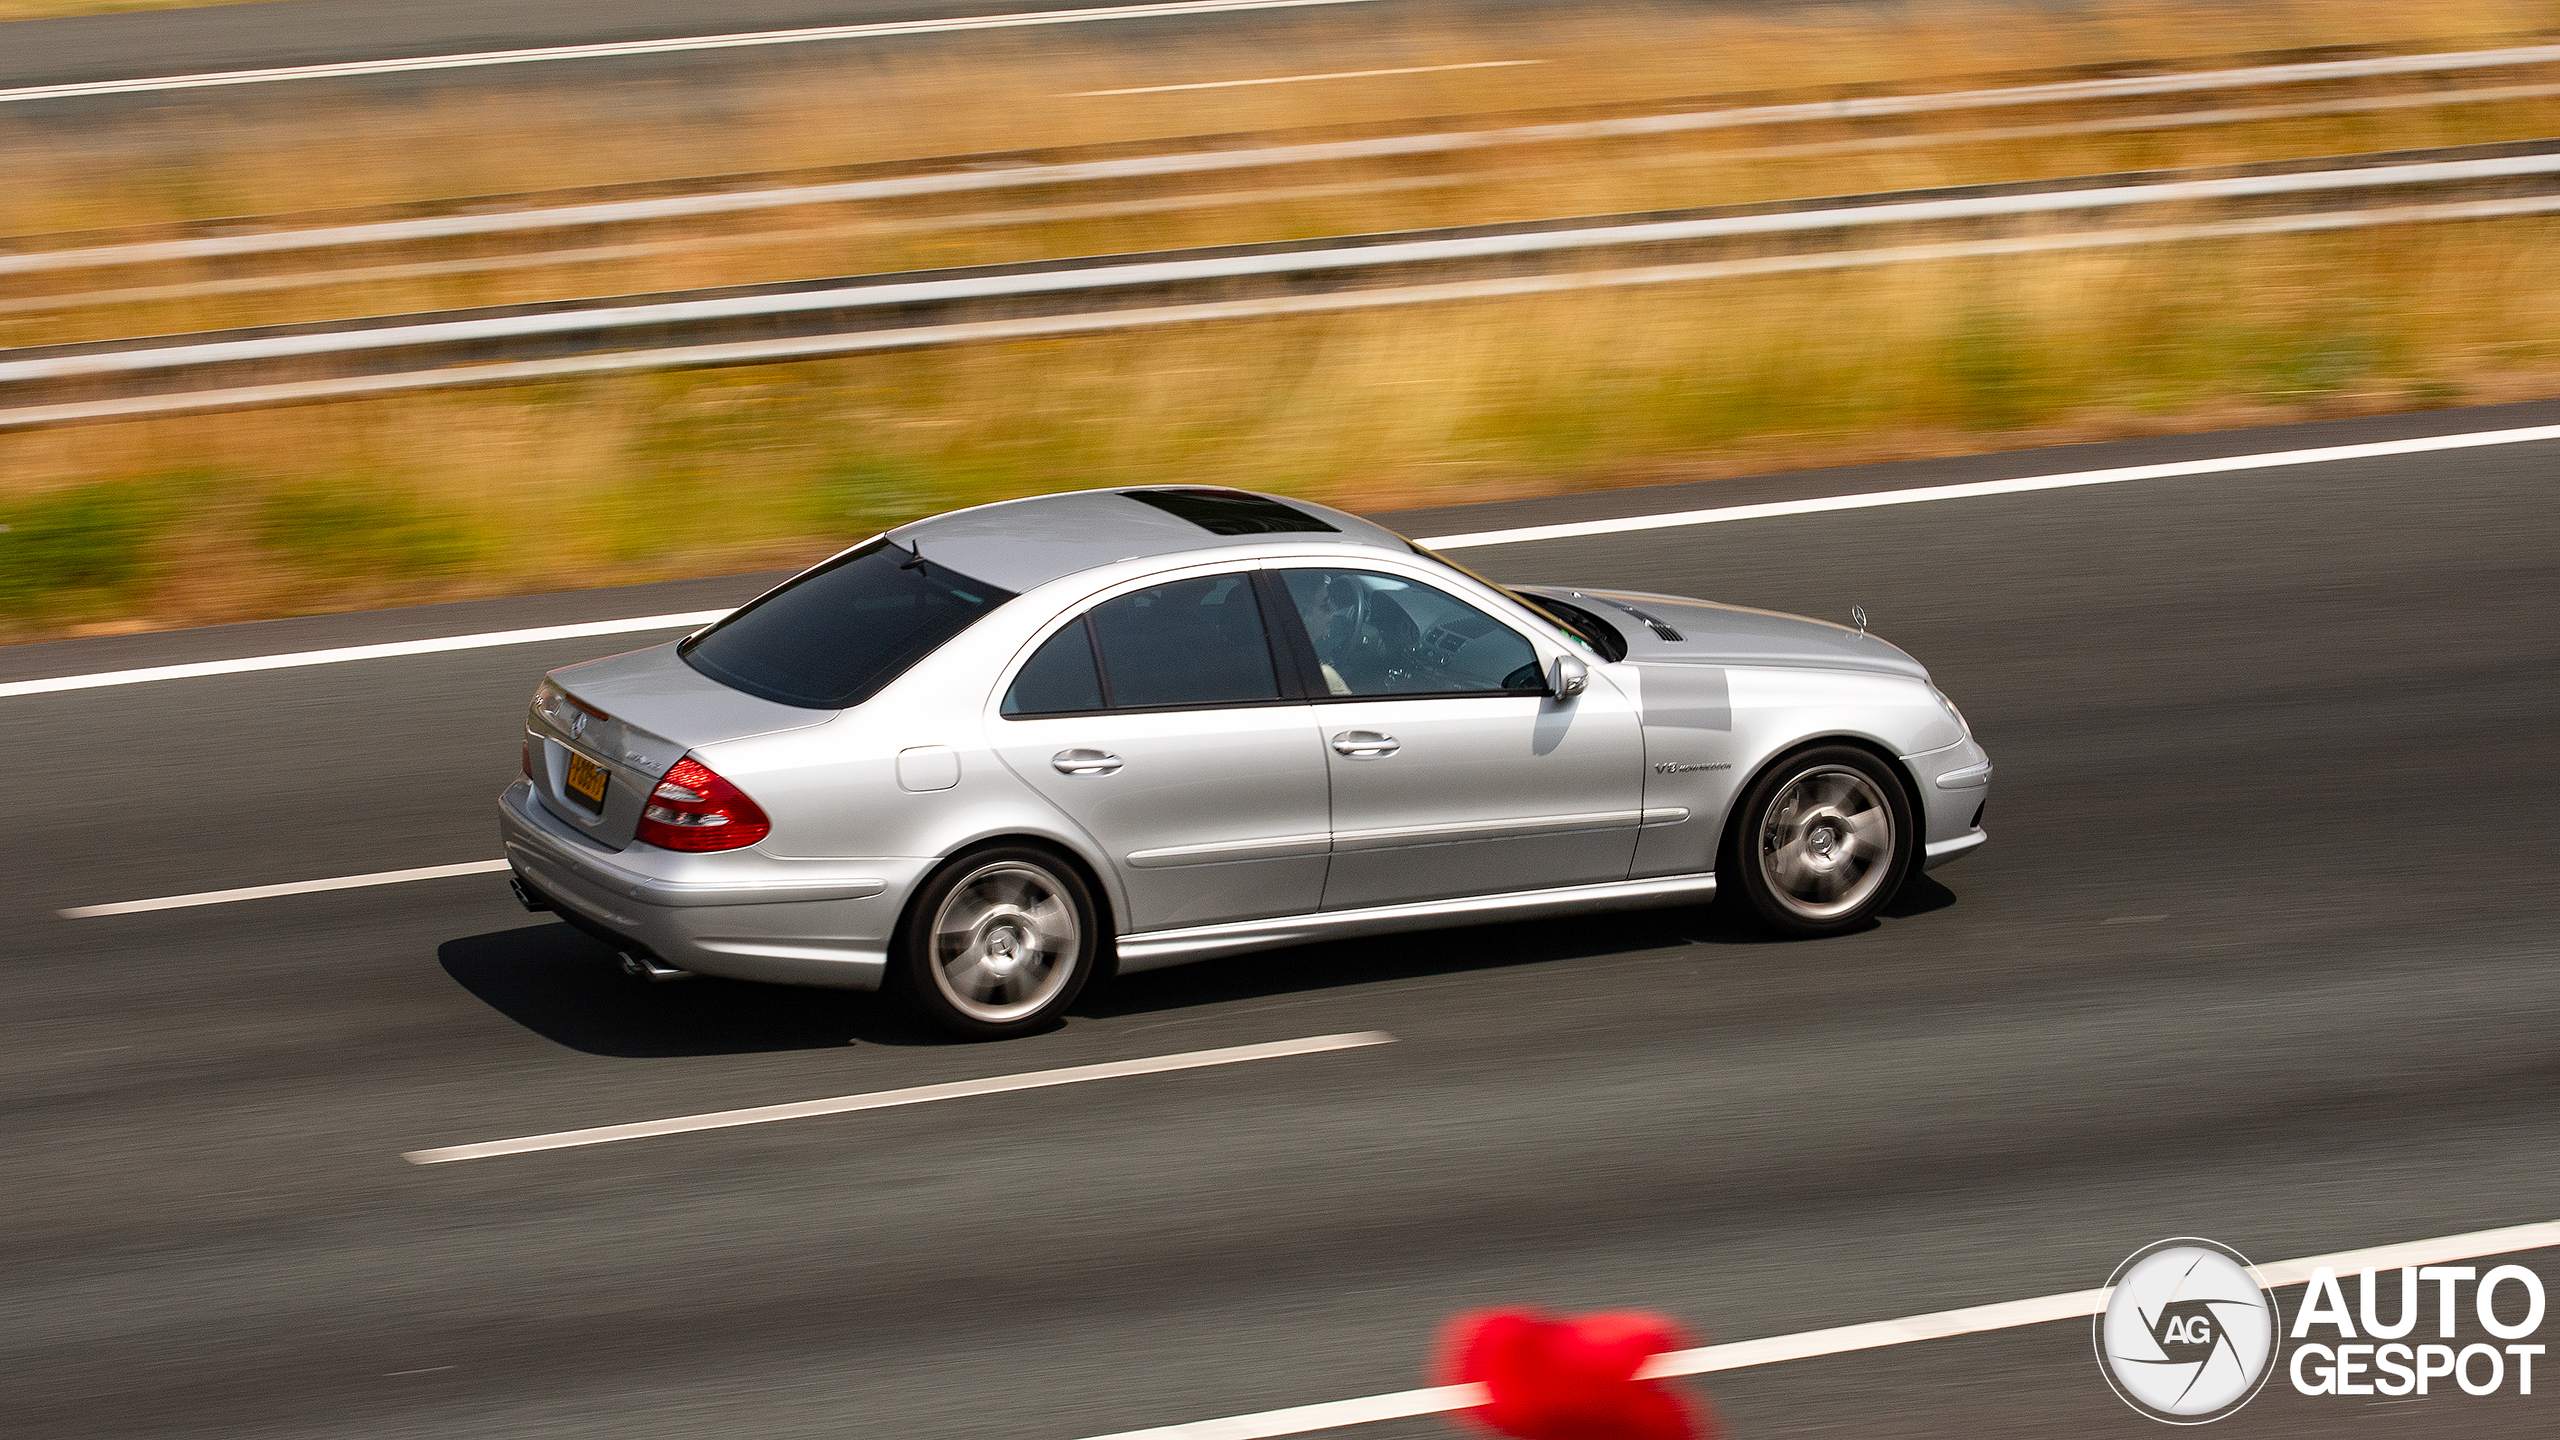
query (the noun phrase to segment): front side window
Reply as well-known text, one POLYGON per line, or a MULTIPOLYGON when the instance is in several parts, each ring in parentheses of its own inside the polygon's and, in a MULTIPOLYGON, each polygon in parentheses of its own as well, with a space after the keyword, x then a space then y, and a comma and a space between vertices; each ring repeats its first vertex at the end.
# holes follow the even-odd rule
POLYGON ((1626 640, 1616 629, 1591 611, 1546 597, 1529 595, 1500 585, 1481 574, 1427 548, 1409 538, 1404 542, 1413 552, 1503 594, 1548 623, 1560 637, 1577 647, 1595 652, 1607 661, 1623 661, 1627 652, 1626 640))
POLYGON ((1119 596, 1096 607, 1049 638, 1017 674, 999 710, 1007 716, 1138 708, 1162 709, 1279 700, 1281 693, 1262 617, 1248 575, 1231 574, 1165 584, 1119 596))
POLYGON ((1327 691, 1336 697, 1483 692, 1537 693, 1545 689, 1538 657, 1529 641, 1494 617, 1433 587, 1375 572, 1316 569, 1282 571, 1284 582, 1313 650, 1327 691))
POLYGON ((752 602, 678 648, 684 661, 713 680, 764 699, 805 708, 840 709, 858 705, 994 608, 1013 598, 1012 592, 977 581, 882 539, 831 560, 752 602))

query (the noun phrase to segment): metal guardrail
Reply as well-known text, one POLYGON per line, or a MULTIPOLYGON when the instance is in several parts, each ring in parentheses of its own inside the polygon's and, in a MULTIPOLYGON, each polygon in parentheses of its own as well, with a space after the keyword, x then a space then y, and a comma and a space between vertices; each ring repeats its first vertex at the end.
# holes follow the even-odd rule
POLYGON ((0 430, 622 371, 768 362, 865 351, 1197 322, 1954 258, 2560 211, 2560 140, 2185 172, 2083 177, 2060 183, 1877 194, 1702 211, 1370 236, 768 286, 0 351, 0 430), (1882 234, 1902 243, 1847 249, 1840 241, 1882 234), (2377 196, 2410 204, 2358 205, 2377 196))
MULTIPOLYGON (((1005 163, 960 157, 934 170, 807 185, 767 186, 583 203, 122 243, 86 244, 0 255, 0 276, 600 227, 816 206, 1463 153, 1476 150, 1820 122, 1874 119, 2362 79, 2560 64, 2560 44, 2242 67, 2196 72, 2111 77, 1984 89, 1708 109, 1571 122, 1138 155, 1078 162, 1005 163)), ((2467 98, 2458 93, 2429 98, 2440 104, 2467 98)))

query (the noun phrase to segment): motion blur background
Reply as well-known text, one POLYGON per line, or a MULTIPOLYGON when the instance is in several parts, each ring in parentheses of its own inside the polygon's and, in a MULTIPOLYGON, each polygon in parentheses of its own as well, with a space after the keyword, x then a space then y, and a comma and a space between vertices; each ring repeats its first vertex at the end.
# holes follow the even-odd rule
MULTIPOLYGON (((0 17, 0 600, 0 638, 21 640, 797 566, 885 525, 956 505, 1096 483, 1187 481, 1270 488, 1364 511, 2541 396, 2560 390, 2560 297, 2547 210, 2039 249, 2038 237, 2263 218, 2279 199, 2146 205, 2131 219, 2030 212, 1952 237, 2014 241, 2009 253, 1743 273, 1701 280, 1004 336, 998 324, 946 341, 770 364, 661 364, 315 400, 310 365, 241 365, 194 388, 303 384, 293 403, 161 403, 184 376, 98 389, 27 371, 64 358, 382 317, 580 307, 604 298, 1425 229, 1755 205, 2149 172, 2320 169, 2323 158, 2531 141, 2560 132, 2560 63, 2237 79, 2188 90, 2111 92, 2070 82, 2550 44, 2560 12, 2535 0, 1652 5, 1551 0, 1402 0, 206 87, 116 90, 97 81, 545 45, 978 14, 961 4, 539 5, 292 0, 191 9, 105 0, 3 0, 0 17), (395 222, 887 180, 858 197, 446 230, 395 222), (1108 162, 1578 125, 1582 130, 1443 147, 1345 144, 1264 164, 1156 167, 1108 162), (2035 101, 1808 112, 1806 103, 2039 86, 2067 87, 2035 101), (227 250, 203 242, 390 225, 388 230, 227 250)), ((1742 260, 1950 239, 1909 226, 1896 232, 1732 241, 1678 260, 1742 260)), ((586 356, 766 334, 736 321, 715 331, 609 336, 586 356)), ((559 352, 496 342, 408 366, 447 370, 559 352)), ((2433 204, 2517 194, 2494 180, 2436 187, 2433 204)), ((1653 261, 1569 256, 1528 267, 1549 274, 1653 261)), ((1212 282, 1154 301, 1270 298, 1212 282)), ((1500 260, 1428 273, 1431 282, 1523 272, 1500 260)), ((2414 197, 2343 194, 2330 208, 2369 209, 2414 197)))
MULTIPOLYGON (((2552 1222, 2560 847, 2560 505, 2560 10, 2550 0, 1936 4, 1380 0, 954 29, 998 0, 274 0, 197 8, 2 0, 0 102, 0 643, 12 828, 0 842, 0 1433, 21 1436, 697 1440, 703 1436, 1086 1437, 1409 1389, 1450 1313, 1492 1303, 1661 1310, 1727 1343, 2087 1290, 2146 1242, 2203 1234, 2269 1262, 2552 1222), (546 670, 664 639, 881 525, 1008 494, 1159 480, 1254 485, 1370 512, 1503 580, 1651 589, 1874 625, 1928 664, 2000 764, 1982 853, 1912 883, 1868 931, 1786 945, 1721 911, 1666 911, 1312 946, 1133 976, 1088 992, 1058 1030, 990 1046, 941 1044, 868 994, 624 977, 608 949, 507 896, 490 799, 518 771, 525 699, 546 670), (1393 1045, 424 1168, 415 1149, 1380 1029, 1393 1045), (1853 509, 1839 497, 2166 464, 2178 477, 1853 509), (1752 520, 1493 540, 1484 531, 1766 504, 1752 520), (914 21, 895 33, 642 53, 671 36, 914 21), (418 58, 604 43, 612 54, 421 68, 418 58)), ((1706 1376, 1737 1436, 2139 1436, 2074 1319, 1706 1376)), ((2278 1378, 2228 1433, 2548 1436, 2544 1395, 2303 1398, 2278 1378)), ((1433 1415, 1338 1432, 1366 1440, 1448 1435, 1433 1415)))

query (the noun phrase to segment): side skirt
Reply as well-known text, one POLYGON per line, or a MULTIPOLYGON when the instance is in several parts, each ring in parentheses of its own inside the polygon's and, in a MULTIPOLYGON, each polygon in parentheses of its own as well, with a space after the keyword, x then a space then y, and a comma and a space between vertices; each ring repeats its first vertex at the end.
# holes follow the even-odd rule
POLYGON ((1137 973, 1213 956, 1318 941, 1575 913, 1706 903, 1716 897, 1716 879, 1710 872, 1316 913, 1124 935, 1118 939, 1119 974, 1137 973))

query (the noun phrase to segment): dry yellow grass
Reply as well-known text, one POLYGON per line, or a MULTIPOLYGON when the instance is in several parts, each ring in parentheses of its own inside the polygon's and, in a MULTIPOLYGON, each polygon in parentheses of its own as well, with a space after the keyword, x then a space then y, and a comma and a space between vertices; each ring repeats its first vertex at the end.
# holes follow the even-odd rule
POLYGON ((1243 44, 1206 25, 1177 43, 1123 46, 1102 27, 985 32, 918 52, 860 45, 774 51, 758 78, 706 86, 655 81, 597 89, 572 67, 523 67, 500 108, 475 91, 382 96, 312 84, 257 91, 178 92, 147 110, 66 133, 60 126, 0 114, 0 156, 13 180, 0 194, 0 232, 19 234, 928 156, 1767 90, 1862 85, 1924 88, 1948 77, 2328 44, 2439 45, 2560 25, 2551 0, 2346 0, 2234 5, 2186 0, 2133 0, 2107 7, 1964 4, 1884 9, 1832 5, 1787 17, 1639 7, 1467 22, 1432 8, 1308 13, 1284 26, 1288 41, 1243 44), (1077 93, 1120 86, 1488 60, 1541 59, 1536 66, 1116 97, 1077 93))
MULTIPOLYGON (((1190 44, 1137 54, 1088 35, 1007 33, 924 59, 857 49, 789 60, 773 78, 711 95, 553 88, 535 74, 494 125, 480 103, 338 96, 312 108, 234 105, 202 98, 64 146, 57 130, 0 123, 0 162, 19 182, 0 190, 0 229, 24 235, 742 170, 788 169, 946 154, 1742 91, 1884 84, 1914 89, 2024 69, 2324 42, 2447 43, 2560 16, 2555 7, 2490 0, 2413 14, 2398 6, 2244 7, 2143 4, 2098 11, 1945 8, 1858 25, 1836 10, 1801 20, 1631 12, 1463 29, 1401 11, 1307 20, 1297 51, 1243 50, 1206 30, 1190 44), (1290 70, 1458 63, 1490 55, 1540 58, 1538 66, 1145 96, 1090 97, 1076 90, 1290 70)), ((2305 108, 2364 96, 2497 89, 2511 77, 2476 84, 2422 78, 2365 86, 1932 116, 1879 125, 1796 125, 1573 146, 1531 146, 1401 162, 720 217, 589 237, 525 236, 372 253, 41 276, 0 284, 0 346, 33 344, 1051 257, 2482 142, 2555 133, 2560 96, 2528 96, 2189 126, 2168 124, 2180 110, 2305 108), (567 263, 527 253, 566 242, 580 253, 567 263)))
POLYGON ((1271 321, 187 418, 0 437, 0 519, 20 522, 16 585, 0 564, 0 613, 21 637, 91 622, 170 624, 742 569, 807 560, 877 527, 941 508, 1051 489, 1163 480, 1248 485, 1366 509, 2371 410, 2560 391, 2560 221, 2533 219, 1955 262, 1441 308, 1271 321))
POLYGON ((1630 144, 1519 147, 1459 156, 1460 165, 1340 164, 1275 175, 1091 187, 1025 200, 979 194, 928 204, 834 206, 658 224, 636 233, 440 242, 346 259, 295 255, 215 272, 197 264, 133 267, 101 280, 69 273, 0 292, 0 344, 37 344, 807 278, 1580 215, 2476 143, 2560 133, 2560 92, 2548 96, 2327 115, 2300 115, 2209 126, 2166 127, 2166 113, 2074 106, 1990 125, 1976 115, 1902 127, 1792 126, 1777 132, 1709 132, 1630 144), (2085 127, 2155 123, 2165 128, 2085 132, 2085 127), (564 246, 572 256, 543 257, 543 244, 564 246))
MULTIPOLYGON (((1217 481, 1305 494, 1364 509, 2560 390, 2560 224, 2512 220, 1918 266, 1117 335, 0 435, 0 634, 23 638, 88 625, 164 625, 756 567, 797 560, 911 514, 1031 491, 1127 481, 1217 481)), ((1296 49, 1244 52, 1217 41, 1136 56, 1088 39, 994 37, 928 61, 849 51, 720 96, 528 90, 497 128, 486 111, 432 102, 349 101, 325 112, 201 107, 57 145, 0 116, 0 225, 25 232, 706 173, 1776 87, 1895 83, 2095 61, 2518 32, 2560 19, 2551 6, 2488 1, 2423 8, 2385 4, 1905 10, 1792 19, 1623 13, 1573 26, 1511 21, 1466 34, 1380 15, 1307 26, 1296 49), (1528 55, 1555 64, 1413 77, 1323 95, 1300 85, 1092 101, 1068 91, 1176 80, 1528 55)), ((1487 219, 1514 218, 2478 140, 2549 129, 2546 100, 2508 106, 1746 159, 1733 150, 1873 135, 1809 128, 1671 149, 1478 157, 1464 187, 1312 197, 1192 213, 926 233, 854 230, 771 245, 742 272, 693 249, 568 272, 571 293, 1487 219)), ((484 276, 322 293, 369 310, 528 297, 484 276)), ((133 310, 129 317, 277 316, 264 298, 236 310, 133 310)), ((1291 182, 1365 184, 1376 172, 1336 171, 1291 182)))

